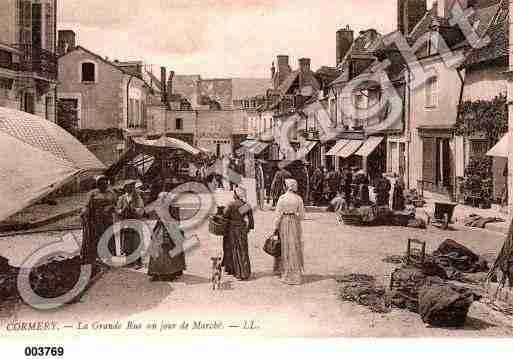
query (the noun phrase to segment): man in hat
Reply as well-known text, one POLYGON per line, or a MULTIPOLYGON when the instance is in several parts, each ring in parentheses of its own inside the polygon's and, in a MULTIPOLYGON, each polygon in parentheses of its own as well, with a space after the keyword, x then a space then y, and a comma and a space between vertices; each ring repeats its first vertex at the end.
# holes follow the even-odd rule
MULTIPOLYGON (((119 221, 141 219, 144 213, 144 203, 136 188, 137 181, 133 180, 127 180, 124 184, 124 189, 125 193, 118 199, 116 210, 119 221)), ((121 229, 122 246, 122 250, 128 258, 137 252, 142 243, 142 239, 139 233, 130 228, 121 229)), ((142 253, 138 253, 138 257, 134 264, 138 267, 142 267, 142 253)))

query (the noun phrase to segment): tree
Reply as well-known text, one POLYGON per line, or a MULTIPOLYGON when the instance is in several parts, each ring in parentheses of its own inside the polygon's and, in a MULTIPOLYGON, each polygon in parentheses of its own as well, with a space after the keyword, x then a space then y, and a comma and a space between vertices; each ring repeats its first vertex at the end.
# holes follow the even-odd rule
POLYGON ((77 125, 78 121, 77 112, 71 103, 61 100, 57 100, 57 124, 64 129, 74 135, 76 135, 77 125))

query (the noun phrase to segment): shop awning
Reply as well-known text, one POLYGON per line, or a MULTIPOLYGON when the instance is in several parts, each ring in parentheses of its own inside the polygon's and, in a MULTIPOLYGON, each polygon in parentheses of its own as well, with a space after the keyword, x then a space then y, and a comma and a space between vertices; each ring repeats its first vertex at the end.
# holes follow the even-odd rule
POLYGON ((384 139, 383 137, 369 137, 364 143, 361 148, 357 151, 355 155, 365 157, 367 157, 375 151, 377 147, 381 144, 384 139))
POLYGON ((133 140, 136 144, 144 146, 158 148, 167 149, 182 150, 190 154, 195 155, 200 155, 201 151, 185 142, 175 138, 167 137, 163 136, 155 140, 143 138, 134 138, 133 140))
POLYGON ((326 156, 336 156, 338 152, 350 142, 349 140, 339 140, 331 149, 327 154, 326 152, 326 156))
POLYGON ((255 155, 259 155, 264 151, 270 146, 270 143, 263 142, 259 142, 257 141, 255 145, 250 148, 249 147, 249 152, 255 155))
POLYGON ((308 141, 308 143, 304 146, 302 147, 298 150, 296 158, 301 159, 305 159, 312 150, 314 149, 318 142, 312 141, 308 141))
POLYGON ((510 138, 510 134, 508 133, 490 150, 487 152, 487 156, 494 157, 501 157, 508 158, 509 150, 510 138))
POLYGON ((340 150, 336 155, 336 156, 344 158, 347 158, 354 154, 362 145, 363 142, 359 140, 349 140, 349 143, 340 150))
POLYGON ((257 141, 253 140, 246 140, 240 143, 242 144, 239 144, 243 147, 249 148, 251 147, 257 143, 257 141))

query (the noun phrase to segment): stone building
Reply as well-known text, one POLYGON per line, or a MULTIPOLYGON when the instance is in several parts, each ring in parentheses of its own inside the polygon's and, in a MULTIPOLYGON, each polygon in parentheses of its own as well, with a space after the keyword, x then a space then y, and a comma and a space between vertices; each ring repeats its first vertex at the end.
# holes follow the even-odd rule
POLYGON ((0 4, 0 105, 34 114, 52 121, 55 121, 55 104, 57 77, 58 73, 56 49, 56 22, 57 0, 2 0, 0 4))
MULTIPOLYGON (((95 130, 122 129, 125 137, 145 135, 150 132, 148 117, 148 107, 153 103, 160 100, 160 90, 157 84, 146 71, 142 62, 131 62, 111 61, 81 46, 76 46, 74 36, 70 36, 70 32, 59 33, 65 36, 66 45, 61 47, 65 52, 61 54, 58 61, 60 77, 58 91, 58 98, 61 103, 67 105, 74 114, 69 117, 73 123, 60 124, 80 130, 95 130)), ((107 151, 112 156, 98 155, 106 163, 112 163, 124 148, 121 142, 107 151)), ((93 152, 97 153, 94 148, 90 148, 93 152)), ((87 144, 91 146, 96 144, 87 144)))
POLYGON ((153 131, 182 139, 192 144, 219 156, 231 154, 246 138, 248 134, 248 117, 244 107, 243 97, 255 95, 268 86, 268 81, 259 79, 204 79, 199 75, 178 75, 171 71, 167 84, 167 102, 151 106, 150 110, 151 126, 153 131))

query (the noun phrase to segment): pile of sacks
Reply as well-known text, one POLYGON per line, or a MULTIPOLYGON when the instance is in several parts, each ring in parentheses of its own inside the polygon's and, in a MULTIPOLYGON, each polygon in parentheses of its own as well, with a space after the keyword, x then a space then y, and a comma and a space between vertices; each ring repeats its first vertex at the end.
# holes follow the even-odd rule
POLYGON ((460 327, 464 325, 469 309, 473 302, 481 299, 482 296, 467 288, 448 283, 447 280, 458 279, 460 273, 473 273, 487 271, 489 266, 484 260, 467 248, 452 240, 445 240, 437 250, 430 255, 422 265, 404 265, 392 272, 390 298, 391 304, 399 308, 406 309, 421 315, 423 321, 428 324, 439 327, 460 327))

